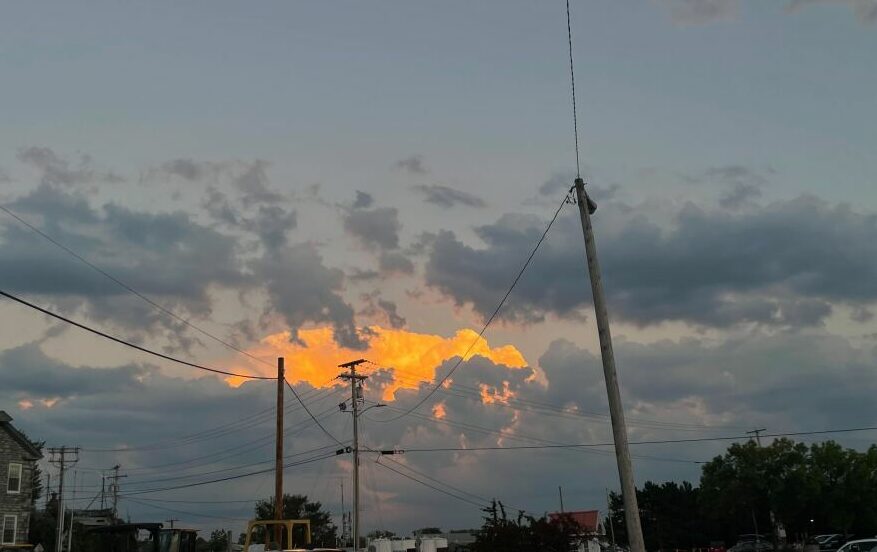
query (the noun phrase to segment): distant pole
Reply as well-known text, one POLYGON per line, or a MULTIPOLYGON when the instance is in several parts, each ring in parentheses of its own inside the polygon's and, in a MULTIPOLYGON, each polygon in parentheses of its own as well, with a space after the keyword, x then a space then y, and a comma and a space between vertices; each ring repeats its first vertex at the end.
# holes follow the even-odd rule
POLYGON ((170 524, 170 529, 174 529, 174 525, 176 521, 179 521, 179 519, 173 518, 172 519, 164 520, 170 524))
POLYGON ((345 506, 344 487, 344 483, 343 478, 340 482, 341 499, 342 515, 342 532, 341 536, 342 542, 342 547, 346 546, 347 532, 346 510, 345 506))
POLYGON ((59 480, 57 521, 55 547, 56 552, 62 552, 64 542, 63 539, 65 512, 65 505, 63 496, 64 484, 64 478, 68 465, 74 465, 78 462, 79 448, 75 447, 70 447, 63 446, 48 448, 47 451, 50 455, 49 462, 59 468, 59 480))
POLYGON ((590 217, 596 206, 589 198, 584 188, 584 181, 580 178, 575 178, 575 187, 585 244, 587 261, 592 291, 610 413, 628 535, 631 552, 645 552, 637 499, 635 481, 629 449, 625 418, 616 369, 607 308, 602 283, 593 230, 590 217))
POLYGON ((351 383, 351 390, 353 425, 353 445, 354 467, 353 473, 354 485, 354 493, 353 528, 353 545, 354 551, 358 550, 360 525, 359 520, 360 484, 359 483, 359 449, 358 426, 359 402, 361 399, 361 382, 366 376, 356 374, 356 367, 360 364, 365 363, 364 358, 339 365, 339 367, 349 369, 349 373, 340 374, 340 378, 349 380, 351 383))
POLYGON ((755 435, 757 445, 761 449, 762 445, 760 438, 760 434, 765 431, 766 431, 766 428, 758 428, 760 429, 756 429, 746 432, 746 433, 750 435, 755 435))
POLYGON ((565 513, 564 507, 562 490, 562 486, 558 486, 559 495, 560 509, 561 514, 565 513))
MULTIPOLYGON (((72 538, 73 528, 74 522, 75 510, 71 508, 69 529, 67 537, 67 552, 72 552, 72 538)), ((77 473, 75 469, 73 472, 73 491, 75 497, 76 489, 76 485, 77 473)))
POLYGON ((126 475, 119 475, 120 465, 115 465, 112 469, 114 474, 111 476, 112 482, 110 489, 112 493, 112 502, 113 506, 112 508, 114 521, 118 519, 118 509, 119 487, 119 480, 128 476, 126 475))
MULTIPOLYGON (((283 418, 284 406, 284 391, 285 377, 284 358, 280 356, 277 360, 277 380, 276 435, 275 478, 275 509, 274 516, 276 520, 283 520, 283 434, 284 422, 283 418)), ((282 546, 282 527, 278 524, 275 529, 275 536, 278 546, 282 546)), ((291 547, 291 542, 287 544, 291 547)))
POLYGON ((226 548, 226 552, 232 552, 232 536, 233 534, 231 530, 227 530, 226 533, 227 541, 226 548))
POLYGON ((608 487, 606 490, 608 519, 610 528, 611 542, 614 550, 616 544, 615 537, 614 524, 612 515, 611 502, 609 491, 608 487))

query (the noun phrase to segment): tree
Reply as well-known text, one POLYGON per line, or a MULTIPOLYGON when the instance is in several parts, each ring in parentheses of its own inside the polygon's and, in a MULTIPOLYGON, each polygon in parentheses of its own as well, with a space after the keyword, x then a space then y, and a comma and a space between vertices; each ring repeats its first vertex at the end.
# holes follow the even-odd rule
POLYGON ((545 517, 535 518, 520 511, 515 519, 509 519, 505 509, 501 502, 494 500, 490 505, 482 510, 485 514, 483 526, 473 546, 474 552, 492 552, 499 550, 506 552, 529 552, 533 550, 540 550, 552 552, 567 552, 580 529, 568 518, 562 518, 556 521, 549 520, 545 517))
POLYGON ((219 529, 211 532, 209 540, 207 542, 207 549, 211 552, 222 552, 228 549, 228 534, 225 530, 219 529))
MULTIPOLYGON (((320 546, 335 546, 337 537, 337 528, 332 521, 331 514, 322 510, 322 505, 318 502, 309 502, 306 495, 296 495, 284 494, 283 498, 282 513, 284 519, 309 519, 310 523, 313 543, 320 546)), ((275 502, 273 497, 268 499, 258 501, 255 507, 256 519, 263 520, 274 519, 275 502)))

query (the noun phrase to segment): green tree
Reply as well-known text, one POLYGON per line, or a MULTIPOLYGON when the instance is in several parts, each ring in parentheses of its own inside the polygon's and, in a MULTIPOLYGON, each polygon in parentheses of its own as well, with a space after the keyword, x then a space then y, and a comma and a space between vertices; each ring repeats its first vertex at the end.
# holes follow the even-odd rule
MULTIPOLYGON (((337 528, 332 521, 331 514, 323 510, 320 502, 309 502, 306 495, 296 495, 284 494, 283 499, 282 511, 284 519, 306 519, 310 520, 313 544, 321 546, 335 546, 337 535, 337 528)), ((273 497, 268 499, 258 501, 255 508, 256 519, 265 520, 274 519, 275 502, 273 497)))
POLYGON ((211 552, 222 552, 228 549, 228 534, 225 530, 219 529, 211 532, 209 539, 207 542, 207 549, 211 552))
POLYGON ((562 518, 556 521, 549 520, 545 517, 535 518, 520 511, 515 519, 510 519, 502 503, 494 500, 490 505, 482 510, 485 514, 483 526, 473 546, 474 552, 492 552, 499 550, 506 552, 528 552, 535 550, 554 552, 566 552, 580 529, 570 518, 562 518))

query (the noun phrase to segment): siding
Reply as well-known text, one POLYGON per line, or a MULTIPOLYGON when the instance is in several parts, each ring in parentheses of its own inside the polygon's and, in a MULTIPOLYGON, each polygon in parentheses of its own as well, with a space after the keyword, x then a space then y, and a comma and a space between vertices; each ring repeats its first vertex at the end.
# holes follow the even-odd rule
POLYGON ((28 530, 32 505, 31 495, 32 489, 32 476, 35 463, 30 459, 29 452, 25 451, 17 441, 12 438, 4 428, 0 425, 0 529, 2 529, 3 515, 15 515, 18 519, 17 526, 16 543, 28 543, 28 530), (8 471, 10 463, 20 463, 22 467, 21 491, 17 494, 11 494, 7 493, 8 471))

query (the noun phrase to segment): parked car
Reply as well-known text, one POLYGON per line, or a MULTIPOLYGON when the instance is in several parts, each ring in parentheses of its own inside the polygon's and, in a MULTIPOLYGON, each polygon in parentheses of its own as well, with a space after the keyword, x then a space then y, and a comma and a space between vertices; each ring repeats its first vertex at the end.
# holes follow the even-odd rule
POLYGON ((848 542, 839 548, 838 552, 877 552, 877 538, 867 539, 853 540, 848 542))
POLYGON ((819 548, 820 552, 835 552, 848 540, 841 534, 824 534, 822 535, 817 535, 814 539, 819 548))
POLYGON ((773 550, 773 545, 767 536, 756 534, 744 534, 739 536, 736 544, 727 550, 730 552, 767 552, 773 550))

